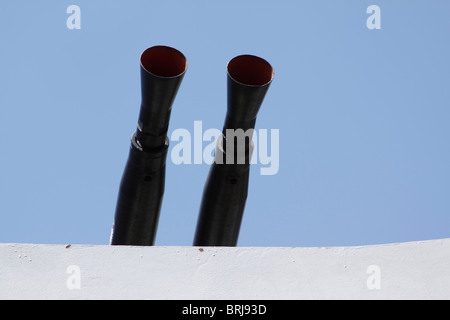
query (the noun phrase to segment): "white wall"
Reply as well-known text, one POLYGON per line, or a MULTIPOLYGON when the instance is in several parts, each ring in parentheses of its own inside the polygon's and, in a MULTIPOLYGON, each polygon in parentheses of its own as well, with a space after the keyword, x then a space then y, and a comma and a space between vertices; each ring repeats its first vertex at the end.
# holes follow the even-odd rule
POLYGON ((0 244, 0 299, 263 299, 450 299, 450 239, 355 247, 299 248, 256 247, 218 248, 178 247, 125 247, 74 245, 67 248, 63 245, 21 244, 0 244))

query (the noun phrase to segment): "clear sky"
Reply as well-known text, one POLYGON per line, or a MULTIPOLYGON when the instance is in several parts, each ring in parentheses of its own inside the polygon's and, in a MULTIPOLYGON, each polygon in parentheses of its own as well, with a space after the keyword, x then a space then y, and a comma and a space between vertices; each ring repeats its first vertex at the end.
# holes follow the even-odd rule
MULTIPOLYGON (((202 129, 222 128, 226 107, 226 65, 231 58, 241 54, 253 54, 264 58, 273 65, 275 76, 258 116, 256 129, 279 129, 279 171, 274 175, 260 175, 261 164, 252 165, 249 192, 238 246, 348 246, 424 240, 450 237, 450 41, 450 1, 360 1, 268 1, 264 0, 190 1, 109 1, 103 0, 43 1, 1 0, 0 8, 0 243, 108 244, 120 180, 128 154, 131 135, 136 128, 140 101, 139 57, 142 51, 153 45, 173 46, 184 53, 188 60, 188 69, 173 107, 168 134, 182 127, 194 134, 194 121, 202 121, 202 129), (366 20, 371 16, 366 11, 371 4, 381 9, 380 29, 367 29, 366 20), (66 22, 70 15, 66 11, 71 4, 80 7, 80 29, 69 29, 66 22)), ((155 245, 191 246, 193 239, 202 192, 209 168, 207 164, 174 164, 168 155, 165 193, 155 245)), ((178 143, 171 140, 169 152, 178 143)))

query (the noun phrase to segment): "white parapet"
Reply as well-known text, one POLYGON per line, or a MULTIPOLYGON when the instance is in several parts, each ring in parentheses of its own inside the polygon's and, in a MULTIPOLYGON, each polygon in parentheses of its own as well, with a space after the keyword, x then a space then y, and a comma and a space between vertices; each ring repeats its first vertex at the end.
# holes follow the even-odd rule
POLYGON ((216 300, 231 299, 377 299, 450 299, 450 239, 355 247, 235 247, 148 247, 88 245, 0 244, 0 299, 190 299, 212 299, 216 300))

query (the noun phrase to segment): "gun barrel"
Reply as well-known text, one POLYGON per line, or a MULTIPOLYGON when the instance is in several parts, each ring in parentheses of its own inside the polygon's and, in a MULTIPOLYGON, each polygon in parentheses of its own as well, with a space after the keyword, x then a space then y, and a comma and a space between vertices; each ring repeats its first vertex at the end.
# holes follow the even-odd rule
POLYGON ((111 238, 111 245, 153 245, 155 240, 158 221, 162 203, 165 185, 165 169, 167 153, 169 142, 167 134, 172 106, 187 67, 187 61, 183 54, 174 48, 163 46, 155 46, 145 50, 140 57, 141 87, 141 104, 137 128, 132 136, 128 159, 121 180, 111 238))
POLYGON ((198 246, 236 246, 248 192, 250 164, 250 160, 252 149, 252 136, 258 112, 273 78, 273 70, 271 65, 263 59, 252 55, 242 55, 234 58, 228 63, 227 70, 227 112, 223 128, 222 136, 218 141, 215 157, 215 161, 211 166, 204 188, 193 245, 198 246))

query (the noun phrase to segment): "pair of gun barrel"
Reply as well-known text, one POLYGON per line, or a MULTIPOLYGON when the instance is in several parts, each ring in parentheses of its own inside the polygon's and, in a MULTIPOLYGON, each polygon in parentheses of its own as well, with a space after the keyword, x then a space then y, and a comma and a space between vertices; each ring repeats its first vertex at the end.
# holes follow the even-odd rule
MULTIPOLYGON (((173 48, 165 46, 155 46, 145 50, 140 57, 141 87, 141 104, 137 128, 132 137, 128 158, 120 184, 111 238, 111 245, 138 245, 149 246, 154 245, 165 185, 166 160, 169 144, 167 134, 172 105, 187 68, 187 60, 181 52, 173 48)), ((233 153, 232 157, 236 160, 236 150, 243 149, 246 155, 244 161, 226 161, 229 157, 225 145, 230 145, 226 135, 227 131, 240 129, 246 131, 255 127, 257 115, 273 77, 273 69, 266 60, 252 55, 241 55, 230 60, 227 67, 227 111, 222 134, 218 139, 215 160, 211 166, 204 189, 193 244, 195 246, 236 246, 247 197, 249 177, 251 147, 251 136, 246 140, 232 138, 233 153)))

